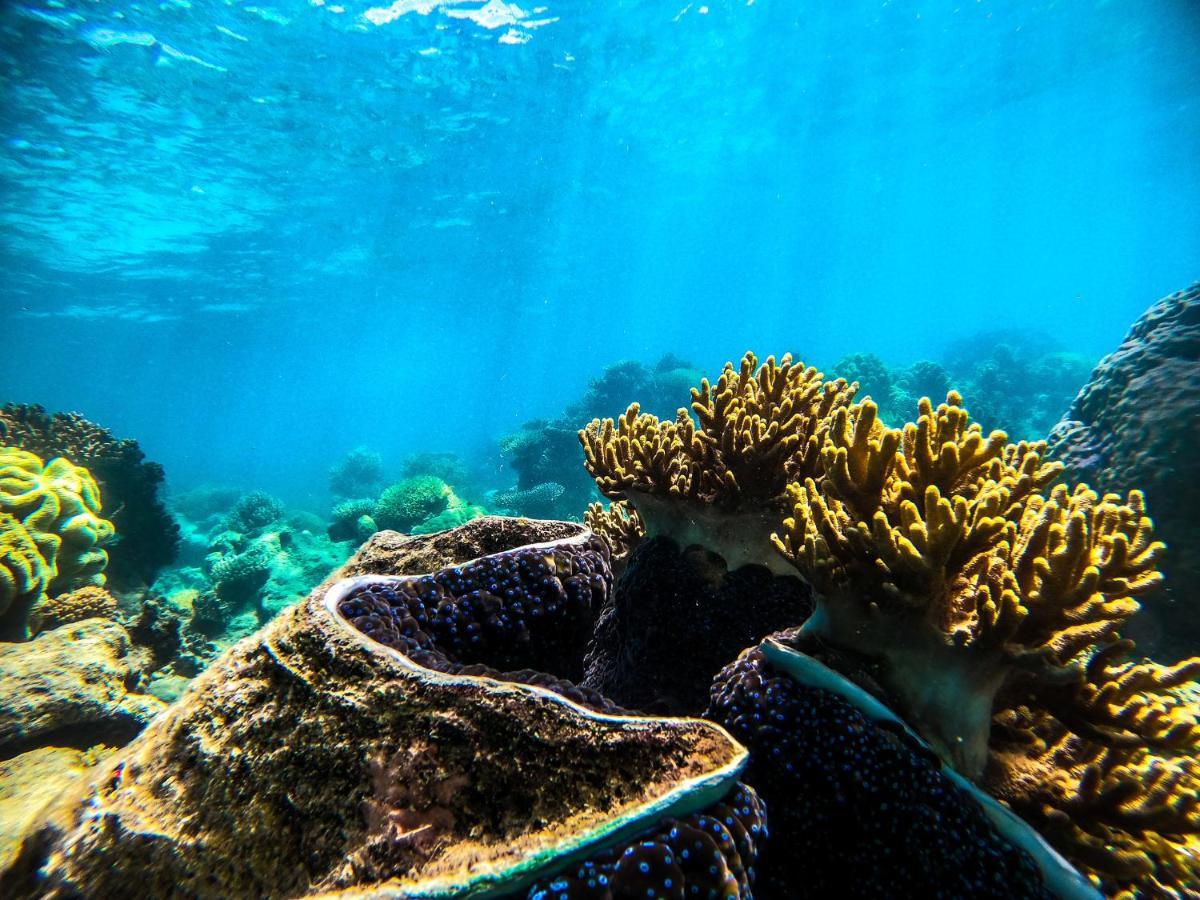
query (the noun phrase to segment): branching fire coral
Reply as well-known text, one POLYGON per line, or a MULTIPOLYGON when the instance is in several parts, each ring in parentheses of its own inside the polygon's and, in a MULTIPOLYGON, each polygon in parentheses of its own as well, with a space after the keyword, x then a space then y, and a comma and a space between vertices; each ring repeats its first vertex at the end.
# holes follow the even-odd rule
POLYGON ((729 362, 714 385, 706 379, 692 393, 691 413, 681 408, 674 421, 663 421, 633 405, 618 419, 593 420, 580 434, 587 468, 602 493, 615 500, 625 500, 642 516, 648 535, 667 534, 684 543, 698 542, 722 554, 732 568, 743 562, 768 562, 767 541, 777 510, 783 508, 785 486, 792 480, 806 476, 819 465, 818 452, 835 411, 850 406, 856 388, 843 380, 827 381, 816 369, 793 363, 790 355, 759 365, 754 353, 746 353, 737 369, 729 362))
POLYGON ((1124 661, 1133 644, 1120 638, 1120 628, 1140 606, 1135 598, 1158 584, 1160 552, 1140 493, 1099 495, 1084 486, 1041 493, 1059 475, 1059 467, 1041 462, 1042 444, 1008 444, 1002 431, 985 436, 952 392, 937 409, 922 399, 917 420, 899 431, 880 424, 870 401, 837 410, 820 449, 821 470, 787 487, 794 508, 773 541, 822 596, 803 632, 878 661, 874 674, 905 717, 956 769, 987 784, 1047 834, 1069 858, 1091 871, 1111 892, 1135 883, 1169 889, 1200 877, 1200 862, 1192 854, 1200 828, 1195 795, 1200 786, 1196 760, 1174 755, 1200 747, 1200 708, 1177 691, 1200 674, 1200 658, 1174 667, 1124 661), (1163 867, 1186 872, 1188 878, 1152 882, 1163 867))

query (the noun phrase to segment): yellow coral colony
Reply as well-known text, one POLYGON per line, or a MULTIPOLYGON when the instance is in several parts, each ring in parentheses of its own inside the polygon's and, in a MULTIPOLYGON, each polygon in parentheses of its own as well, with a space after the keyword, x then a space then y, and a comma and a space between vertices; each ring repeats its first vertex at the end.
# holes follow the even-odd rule
POLYGON ((88 585, 103 586, 107 555, 101 545, 113 536, 112 523, 100 517, 100 492, 90 472, 59 457, 44 464, 40 457, 18 448, 0 447, 0 633, 6 639, 25 639, 29 608, 42 596, 88 585))
POLYGON ((638 513, 623 501, 614 501, 606 507, 601 503, 590 503, 584 515, 584 524, 594 532, 607 540, 614 558, 625 558, 645 535, 645 528, 638 513))
POLYGON ((837 409, 821 443, 819 467, 787 487, 793 510, 773 539, 778 549, 819 591, 817 610, 801 632, 877 660, 875 674, 903 715, 951 764, 1004 799, 1114 896, 1131 889, 1169 897, 1200 882, 1200 770, 1194 756, 1200 741, 1200 707, 1181 690, 1200 673, 1200 658, 1172 666, 1125 661, 1133 644, 1120 638, 1120 627, 1139 608, 1135 597, 1160 582, 1156 564, 1164 546, 1154 540, 1141 493, 1099 497, 1085 486, 1045 490, 1060 470, 1041 461, 1042 444, 1008 444, 1002 431, 984 435, 952 392, 939 408, 922 399, 917 420, 900 431, 883 426, 869 401, 837 409))
POLYGON ((729 362, 714 386, 704 379, 699 389, 692 389, 691 415, 681 408, 674 421, 663 421, 633 405, 619 419, 593 420, 580 434, 586 465, 602 493, 615 500, 624 500, 638 513, 649 536, 667 534, 683 544, 698 543, 720 553, 732 567, 749 562, 773 564, 768 541, 785 501, 784 491, 788 481, 805 475, 815 466, 824 431, 834 411, 851 404, 856 387, 841 380, 827 382, 818 370, 794 363, 787 354, 777 362, 770 356, 761 367, 753 353, 747 353, 737 369, 729 362))

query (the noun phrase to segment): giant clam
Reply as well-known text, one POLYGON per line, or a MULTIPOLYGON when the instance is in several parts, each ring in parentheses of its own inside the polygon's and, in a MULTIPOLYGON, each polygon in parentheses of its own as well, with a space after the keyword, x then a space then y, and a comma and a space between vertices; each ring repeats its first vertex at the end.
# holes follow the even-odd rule
MULTIPOLYGON (((491 519, 460 528, 451 548, 443 536, 410 539, 399 554, 363 552, 334 580, 226 653, 177 702, 100 769, 100 775, 63 798, 0 884, 12 896, 321 896, 426 897, 510 894, 540 882, 543 896, 587 889, 590 874, 643 893, 646 883, 677 887, 674 828, 727 857, 722 893, 748 891, 761 810, 751 791, 736 784, 747 752, 719 726, 702 720, 640 717, 598 709, 601 699, 576 692, 555 673, 502 675, 486 666, 535 664, 540 640, 577 641, 610 587, 606 547, 579 525, 491 519), (433 552, 442 564, 428 576, 402 574, 433 552), (618 873, 626 855, 638 862, 618 873)), ((547 656, 569 669, 583 649, 557 646, 547 656)))

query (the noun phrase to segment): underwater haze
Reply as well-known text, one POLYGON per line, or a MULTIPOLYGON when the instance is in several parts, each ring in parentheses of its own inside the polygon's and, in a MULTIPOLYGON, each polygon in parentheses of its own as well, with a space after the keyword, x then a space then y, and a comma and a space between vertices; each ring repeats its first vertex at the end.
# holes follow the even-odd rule
POLYGON ((786 1, 504 3, 498 0, 92 2, 19 0, 0 9, 3 80, 0 221, 0 399, 77 411, 121 436, 135 437, 175 491, 206 482, 253 486, 320 509, 329 465, 360 444, 392 460, 424 450, 451 451, 497 467, 496 441, 533 417, 556 418, 612 362, 635 359, 651 366, 667 352, 708 374, 749 348, 830 366, 848 353, 871 352, 895 366, 953 355, 955 345, 1002 331, 1017 345, 1080 355, 1090 365, 1115 346, 1150 301, 1189 284, 1200 270, 1200 16, 1194 2, 786 1))

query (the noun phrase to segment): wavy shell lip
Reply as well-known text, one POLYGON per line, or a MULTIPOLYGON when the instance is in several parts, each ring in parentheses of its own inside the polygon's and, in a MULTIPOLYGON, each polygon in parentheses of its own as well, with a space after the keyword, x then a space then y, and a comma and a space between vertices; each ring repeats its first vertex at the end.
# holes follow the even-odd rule
MULTIPOLYGON (((717 724, 704 721, 734 748, 729 762, 701 776, 682 781, 674 789, 611 820, 545 848, 511 866, 498 868, 482 866, 467 879, 442 878, 408 886, 380 884, 366 889, 352 888, 320 896, 344 898, 417 898, 498 897, 517 891, 607 848, 626 842, 664 818, 687 816, 719 801, 730 791, 748 762, 748 751, 717 724)), ((339 611, 340 602, 363 585, 385 584, 391 585, 419 579, 426 576, 361 575, 335 582, 326 592, 321 605, 346 634, 372 653, 380 653, 432 685, 475 685, 495 694, 534 696, 563 707, 575 715, 612 725, 624 731, 651 731, 671 722, 694 724, 703 720, 621 715, 599 712, 540 686, 505 681, 489 676, 442 673, 421 666, 399 651, 380 643, 355 628, 339 611)), ((586 529, 577 537, 528 545, 507 552, 560 549, 585 544, 593 535, 586 529)), ((469 560, 453 567, 464 568, 479 560, 469 560)))
MULTIPOLYGON (((1102 900, 1103 895, 1031 827, 1010 810, 943 762, 941 766, 942 772, 958 787, 975 799, 992 824, 1005 839, 1025 852, 1037 866, 1048 889, 1063 900, 1102 900)), ((773 638, 767 638, 760 646, 762 653, 771 664, 799 682, 833 693, 850 703, 869 719, 898 727, 920 746, 928 748, 927 743, 906 723, 875 697, 817 659, 786 646, 773 638)), ((940 758, 929 748, 931 758, 940 758)))

